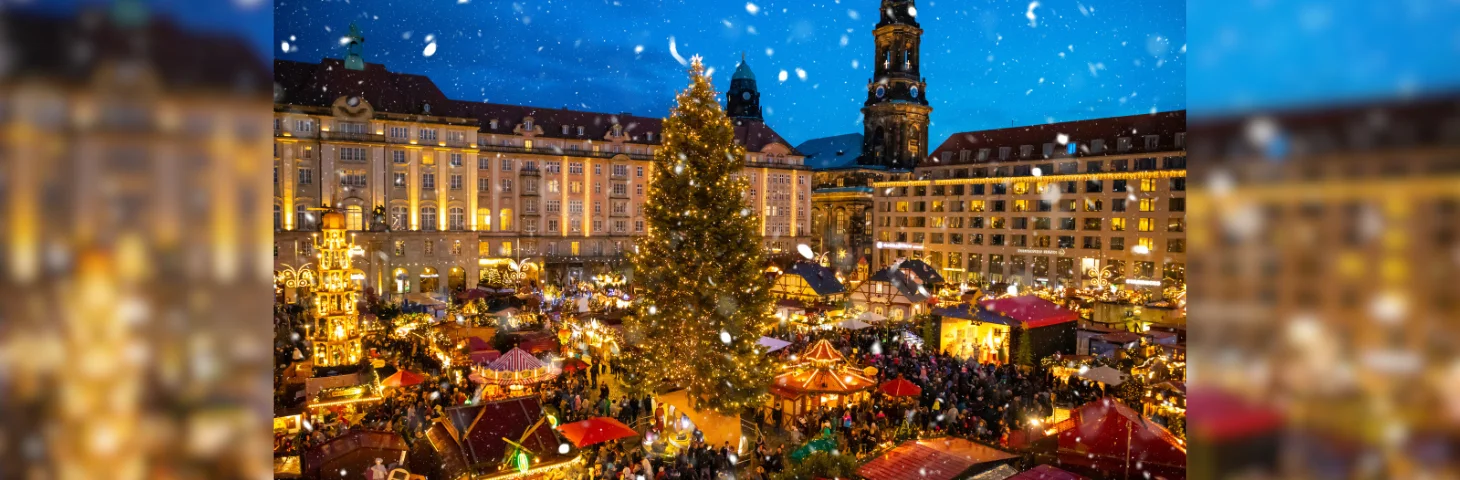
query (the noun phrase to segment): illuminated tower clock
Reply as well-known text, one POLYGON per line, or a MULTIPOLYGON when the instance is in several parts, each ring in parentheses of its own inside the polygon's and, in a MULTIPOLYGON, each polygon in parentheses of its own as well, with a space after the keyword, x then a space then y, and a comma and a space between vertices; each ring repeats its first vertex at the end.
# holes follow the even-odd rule
POLYGON ((874 75, 867 85, 867 96, 862 109, 864 120, 864 141, 860 163, 866 165, 878 165, 896 169, 911 169, 927 155, 929 114, 932 110, 926 99, 926 82, 920 75, 920 37, 923 32, 916 19, 918 13, 913 0, 881 0, 881 18, 873 32, 875 42, 874 75))
POLYGON ((743 52, 742 59, 732 76, 730 88, 727 94, 727 113, 729 117, 737 119, 746 119, 763 120, 755 77, 745 60, 743 52))

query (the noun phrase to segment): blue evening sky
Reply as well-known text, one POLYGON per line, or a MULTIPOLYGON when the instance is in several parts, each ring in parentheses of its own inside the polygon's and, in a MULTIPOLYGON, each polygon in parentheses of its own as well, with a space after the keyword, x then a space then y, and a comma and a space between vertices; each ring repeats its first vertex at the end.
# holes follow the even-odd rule
MULTIPOLYGON (((610 0, 540 1, 381 0, 319 1, 277 0, 273 51, 277 57, 310 62, 343 55, 339 40, 353 21, 365 32, 365 59, 396 71, 425 74, 449 96, 459 99, 664 116, 687 79, 675 56, 703 55, 722 92, 743 50, 757 76, 768 123, 794 144, 815 137, 860 131, 860 107, 871 72, 872 30, 878 19, 879 0, 800 1, 610 0), (431 40, 437 45, 433 55, 424 55, 431 40)), ((925 32, 922 46, 923 74, 928 80, 927 94, 933 106, 931 136, 935 145, 954 132, 1185 108, 1185 6, 1181 0, 1055 0, 1033 7, 1029 1, 917 1, 918 17, 925 32)))
MULTIPOLYGON (((1272 107, 1453 92, 1460 84, 1460 3, 1452 0, 1328 0, 1305 2, 1274 0, 1047 0, 1034 7, 1035 27, 1028 26, 1029 1, 922 0, 917 7, 924 27, 924 74, 929 78, 935 143, 956 131, 1128 114, 1189 107, 1194 116, 1272 107)), ((684 77, 669 50, 669 37, 675 37, 680 55, 702 54, 719 71, 720 88, 742 49, 759 77, 769 122, 792 141, 859 130, 858 111, 869 70, 871 28, 876 21, 877 0, 762 1, 753 15, 742 1, 608 0, 545 1, 457 0, 144 0, 160 15, 170 15, 189 27, 245 36, 263 55, 310 61, 342 55, 336 40, 354 20, 367 34, 367 58, 396 70, 430 75, 451 96, 465 99, 663 115, 684 77), (426 35, 435 35, 437 54, 423 57, 426 35), (789 72, 786 83, 776 80, 781 69, 789 72), (290 53, 280 47, 293 36, 290 53)), ((20 7, 62 12, 108 0, 31 0, 20 7)))

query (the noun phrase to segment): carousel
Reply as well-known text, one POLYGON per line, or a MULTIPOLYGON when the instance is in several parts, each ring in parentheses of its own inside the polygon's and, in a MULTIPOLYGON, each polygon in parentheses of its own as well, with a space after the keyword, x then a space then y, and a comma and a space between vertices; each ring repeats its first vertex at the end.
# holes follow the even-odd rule
POLYGON ((787 418, 797 417, 811 410, 856 404, 869 398, 868 390, 876 386, 875 371, 872 367, 860 370, 849 364, 844 356, 826 340, 819 340, 806 349, 797 359, 798 363, 788 366, 786 371, 775 377, 769 389, 774 395, 775 407, 781 410, 787 418))
POLYGON ((514 348, 488 365, 473 367, 474 372, 469 377, 474 383, 485 384, 479 396, 485 400, 525 396, 533 393, 533 387, 556 377, 561 372, 549 363, 545 363, 520 348, 514 348))

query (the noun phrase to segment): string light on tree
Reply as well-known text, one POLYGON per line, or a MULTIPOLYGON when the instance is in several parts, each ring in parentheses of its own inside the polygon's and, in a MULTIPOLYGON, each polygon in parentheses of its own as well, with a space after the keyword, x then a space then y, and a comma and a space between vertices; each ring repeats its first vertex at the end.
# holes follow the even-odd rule
POLYGON ((646 293, 635 300, 636 315, 626 319, 627 334, 635 338, 642 353, 625 357, 629 373, 639 388, 649 388, 664 380, 688 386, 689 397, 700 407, 720 412, 738 413, 743 408, 762 405, 777 364, 759 351, 756 341, 774 325, 768 285, 759 268, 762 263, 756 220, 742 213, 749 210, 743 195, 751 186, 736 175, 743 168, 744 148, 734 143, 733 124, 722 110, 699 57, 694 57, 689 68, 690 85, 676 96, 677 104, 664 124, 663 145, 655 154, 645 214, 649 234, 639 239, 630 258, 635 270, 635 281, 646 293))

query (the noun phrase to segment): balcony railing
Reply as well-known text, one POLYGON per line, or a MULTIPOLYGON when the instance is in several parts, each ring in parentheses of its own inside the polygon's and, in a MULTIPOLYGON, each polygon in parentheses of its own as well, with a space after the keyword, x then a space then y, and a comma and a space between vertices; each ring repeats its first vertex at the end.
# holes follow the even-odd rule
POLYGON ((330 131, 332 132, 321 132, 321 140, 367 142, 385 142, 385 135, 381 134, 363 133, 339 132, 330 131))
POLYGON ((524 168, 519 171, 520 176, 541 176, 541 170, 537 168, 524 168))

